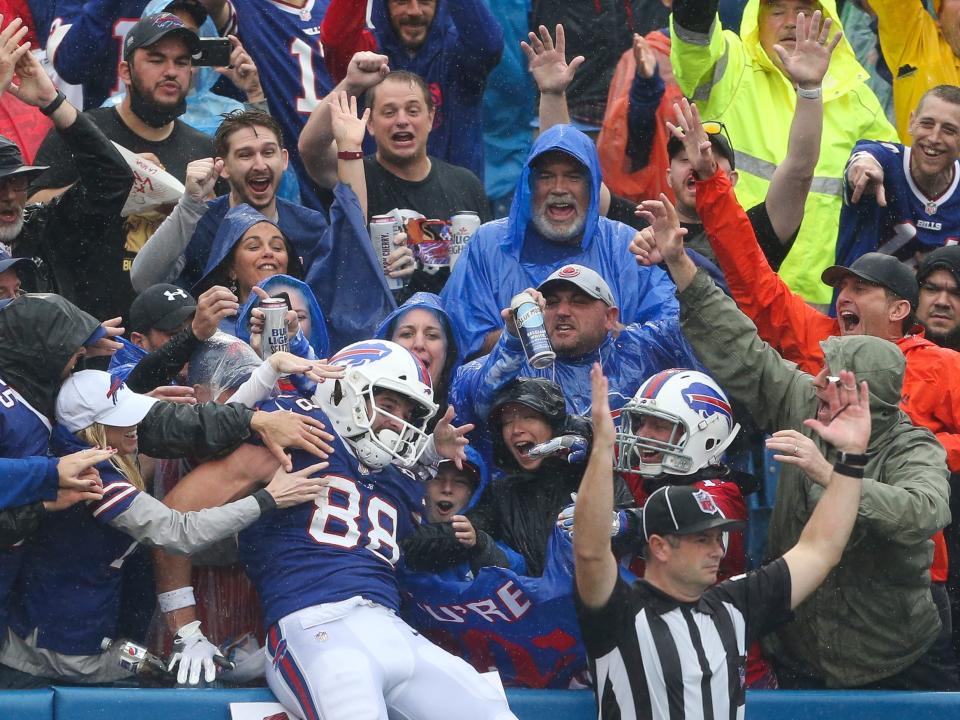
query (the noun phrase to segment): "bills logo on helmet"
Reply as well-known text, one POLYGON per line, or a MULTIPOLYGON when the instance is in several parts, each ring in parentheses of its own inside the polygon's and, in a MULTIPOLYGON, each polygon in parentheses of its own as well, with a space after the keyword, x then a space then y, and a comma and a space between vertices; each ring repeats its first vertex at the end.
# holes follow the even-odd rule
POLYGON ((713 389, 707 385, 695 382, 681 392, 682 397, 691 409, 702 417, 707 418, 715 414, 720 414, 732 423, 732 410, 728 403, 713 389))
POLYGON ((699 489, 693 493, 694 500, 696 500, 701 511, 707 514, 721 514, 719 509, 711 495, 702 489, 699 489))
POLYGON ((346 367, 352 367, 361 366, 381 359, 389 355, 393 351, 389 347, 381 343, 375 342, 359 344, 351 346, 335 355, 330 361, 331 364, 342 365, 346 367))

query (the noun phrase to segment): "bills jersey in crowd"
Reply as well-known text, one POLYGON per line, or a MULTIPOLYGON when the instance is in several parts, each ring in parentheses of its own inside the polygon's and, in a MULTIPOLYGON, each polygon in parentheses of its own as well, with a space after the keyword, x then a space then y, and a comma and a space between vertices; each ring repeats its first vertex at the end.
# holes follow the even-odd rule
POLYGON ((944 192, 937 198, 927 198, 916 185, 910 173, 910 159, 913 148, 894 143, 864 140, 857 143, 851 156, 851 161, 859 153, 867 153, 877 160, 883 168, 887 207, 879 207, 874 196, 863 196, 856 205, 849 202, 850 187, 846 189, 847 199, 841 211, 836 260, 838 264, 848 265, 863 254, 876 250, 906 259, 918 251, 926 252, 948 244, 956 244, 960 238, 960 162, 954 161, 953 180, 944 192))
MULTIPOLYGON (((0 458, 26 458, 47 456, 51 426, 49 420, 36 410, 18 393, 0 379, 0 458)), ((27 475, 17 472, 13 483, 5 482, 0 494, 0 508, 14 507, 31 503, 47 496, 43 491, 43 482, 47 470, 42 466, 27 475)), ((23 545, 22 540, 10 547, 0 548, 0 632, 5 632, 10 594, 23 560, 23 545)), ((53 497, 56 491, 54 486, 53 497)))
MULTIPOLYGON (((423 502, 423 486, 416 480, 390 464, 380 472, 370 471, 359 462, 338 436, 333 443, 334 451, 323 474, 331 481, 314 503, 306 503, 271 513, 268 519, 261 519, 239 534, 240 555, 247 573, 258 590, 264 610, 264 625, 269 626, 288 614, 317 604, 341 601, 358 595, 394 610, 399 610, 399 595, 394 569, 400 558, 400 542, 419 525, 423 502)), ((267 411, 292 411, 320 420, 329 429, 334 425, 321 410, 306 399, 291 395, 282 395, 263 404, 260 409, 267 411)), ((293 451, 294 471, 315 464, 317 458, 303 451, 293 451)))
MULTIPOLYGON (((119 612, 123 562, 140 546, 131 536, 107 524, 127 509, 140 492, 107 461, 97 465, 103 485, 103 496, 100 500, 77 504, 62 512, 47 514, 39 531, 26 547, 23 566, 17 586, 16 599, 10 613, 10 627, 21 637, 25 638, 38 628, 38 646, 70 655, 89 655, 99 653, 102 638, 114 636, 119 612)), ((58 425, 54 435, 54 448, 65 453, 83 449, 68 431, 58 425)))
POLYGON ((297 149, 298 138, 311 112, 332 89, 334 84, 327 71, 320 42, 320 26, 330 0, 307 0, 301 9, 278 0, 232 0, 238 34, 258 68, 271 114, 281 125, 284 143, 299 181, 303 203, 315 209, 322 208, 313 190, 313 182, 306 173, 297 149))

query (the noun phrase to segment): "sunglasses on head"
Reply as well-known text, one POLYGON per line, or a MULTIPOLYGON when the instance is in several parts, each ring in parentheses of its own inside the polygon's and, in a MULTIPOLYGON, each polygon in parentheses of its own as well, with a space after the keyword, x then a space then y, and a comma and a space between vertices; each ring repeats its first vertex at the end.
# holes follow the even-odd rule
POLYGON ((727 129, 724 123, 720 121, 702 121, 702 126, 707 135, 717 135, 722 134, 731 145, 732 145, 727 129))

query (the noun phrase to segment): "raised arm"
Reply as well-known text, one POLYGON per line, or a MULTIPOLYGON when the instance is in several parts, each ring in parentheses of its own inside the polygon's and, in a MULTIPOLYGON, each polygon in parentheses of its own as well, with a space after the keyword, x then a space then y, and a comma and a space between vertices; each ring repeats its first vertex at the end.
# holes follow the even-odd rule
MULTIPOLYGON (((361 152, 367 124, 370 114, 370 109, 366 108, 360 117, 357 116, 357 97, 348 95, 345 91, 340 91, 335 102, 330 103, 332 130, 338 151, 351 152, 361 152)), ((363 158, 342 158, 338 156, 337 173, 339 182, 350 186, 356 195, 364 217, 369 215, 363 158)))
POLYGON ((457 55, 459 76, 482 82, 498 63, 503 51, 504 38, 501 26, 489 8, 486 0, 460 0, 448 4, 448 11, 459 36, 454 48, 457 55))
POLYGON ((563 26, 559 24, 555 28, 556 44, 545 26, 539 26, 539 37, 533 31, 528 34, 529 42, 521 41, 521 47, 529 62, 529 70, 540 92, 539 117, 541 133, 557 124, 569 124, 570 118, 566 98, 566 89, 572 81, 578 68, 586 59, 582 56, 577 56, 567 63, 565 56, 565 36, 563 26))
POLYGON ((591 410, 594 432, 592 451, 577 494, 575 513, 573 544, 577 594, 586 607, 603 607, 609 599, 617 579, 617 564, 611 548, 611 517, 614 507, 613 454, 615 431, 608 401, 608 382, 599 365, 594 363, 591 373, 592 406, 591 410))
POLYGON ((810 19, 798 13, 794 48, 789 52, 780 45, 773 46, 780 58, 787 76, 797 88, 796 107, 791 125, 786 156, 773 173, 765 200, 767 211, 774 230, 783 247, 778 259, 785 257, 803 219, 804 202, 810 189, 819 157, 823 123, 822 82, 830 63, 830 59, 842 36, 842 32, 837 32, 830 38, 832 19, 824 19, 820 10, 816 10, 810 19))
POLYGON ((370 52, 361 52, 355 54, 351 60, 345 78, 318 105, 312 112, 299 137, 298 148, 307 171, 315 182, 322 187, 331 188, 336 184, 338 167, 337 148, 333 127, 332 110, 334 104, 339 104, 341 91, 351 96, 359 96, 369 88, 379 83, 389 70, 386 56, 370 52))
MULTIPOLYGON (((801 467, 810 478, 826 488, 804 528, 796 545, 784 554, 791 578, 791 608, 796 607, 821 584, 828 574, 839 562, 856 520, 861 498, 863 471, 862 464, 845 465, 838 463, 827 471, 828 465, 813 443, 809 442, 800 453, 778 446, 780 453, 773 459, 801 467), (817 466, 821 468, 820 472, 811 470, 817 466)), ((865 381, 858 386, 853 373, 841 369, 838 383, 828 383, 829 407, 832 419, 827 426, 814 418, 804 423, 840 452, 861 455, 866 452, 871 430, 868 387, 865 381)), ((793 439, 783 438, 789 446, 793 439)))

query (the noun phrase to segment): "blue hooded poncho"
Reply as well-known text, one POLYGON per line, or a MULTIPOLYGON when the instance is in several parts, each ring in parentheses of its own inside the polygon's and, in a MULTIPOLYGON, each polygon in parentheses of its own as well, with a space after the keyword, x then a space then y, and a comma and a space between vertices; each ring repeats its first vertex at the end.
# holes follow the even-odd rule
POLYGON ((464 340, 463 352, 468 358, 478 352, 488 332, 502 329, 501 309, 509 306, 513 296, 529 287, 536 287, 554 271, 567 264, 579 264, 596 270, 609 285, 619 308, 621 322, 626 324, 658 320, 678 314, 675 286, 664 271, 657 267, 641 267, 629 250, 629 245, 636 232, 633 228, 599 215, 599 198, 602 179, 596 149, 588 137, 569 125, 557 125, 544 132, 535 143, 517 185, 509 217, 482 225, 472 239, 452 272, 441 296, 454 323, 462 329, 464 340), (531 170, 534 161, 542 154, 558 150, 567 153, 587 168, 591 182, 589 202, 582 241, 576 246, 549 242, 538 233, 530 222, 532 197, 531 170))
MULTIPOLYGON (((303 282, 288 275, 281 274, 269 277, 256 285, 272 295, 283 290, 280 286, 291 286, 300 292, 307 302, 311 329, 309 337, 304 337, 301 331, 290 343, 290 352, 300 357, 311 360, 328 357, 330 349, 325 317, 310 287, 303 282)), ((255 293, 251 293, 246 302, 240 308, 236 319, 235 336, 249 343, 249 323, 251 311, 260 304, 260 299, 255 293)))
POLYGON ((487 76, 499 61, 503 46, 503 31, 482 0, 440 0, 426 38, 421 47, 412 54, 402 45, 390 23, 386 0, 373 0, 369 12, 380 51, 388 56, 391 70, 409 71, 422 77, 430 88, 435 104, 434 126, 429 136, 427 147, 428 154, 453 164, 467 168, 482 180, 484 174, 482 101, 487 76))
MULTIPOLYGON (((225 262, 246 231, 260 222, 266 222, 278 228, 277 224, 247 204, 243 203, 231 208, 226 214, 218 229, 202 276, 192 288, 192 293, 197 297, 212 286, 218 284, 227 285, 225 262)), ((288 256, 287 273, 294 276, 303 277, 303 267, 299 257, 288 239, 284 236, 288 256)))
POLYGON ((391 340, 398 321, 409 311, 415 309, 424 309, 432 312, 439 318, 444 329, 448 345, 447 358, 440 380, 446 385, 441 388, 435 388, 434 400, 441 406, 435 418, 440 417, 445 411, 452 378, 463 361, 463 356, 461 351, 462 343, 459 330, 444 307, 440 297, 432 293, 418 291, 398 308, 390 313, 377 328, 375 337, 379 339, 391 340))

